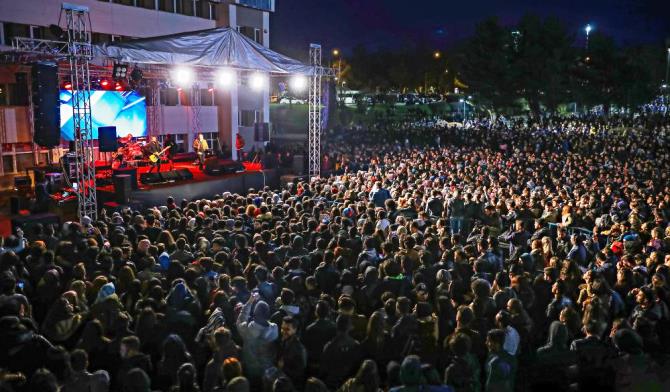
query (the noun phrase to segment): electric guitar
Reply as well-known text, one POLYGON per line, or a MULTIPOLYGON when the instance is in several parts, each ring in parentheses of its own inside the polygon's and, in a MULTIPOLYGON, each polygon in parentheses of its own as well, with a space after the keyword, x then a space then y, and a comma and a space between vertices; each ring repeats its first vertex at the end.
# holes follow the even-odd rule
POLYGON ((159 161, 161 155, 169 149, 171 148, 171 146, 167 146, 159 152, 151 154, 149 157, 149 159, 151 163, 155 163, 159 161))

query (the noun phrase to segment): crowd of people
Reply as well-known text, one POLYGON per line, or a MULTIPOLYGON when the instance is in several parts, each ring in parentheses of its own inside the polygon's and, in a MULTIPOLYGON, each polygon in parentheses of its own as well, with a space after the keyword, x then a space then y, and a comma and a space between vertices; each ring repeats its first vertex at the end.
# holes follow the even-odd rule
POLYGON ((669 359, 670 349, 670 122, 667 117, 643 116, 502 121, 484 120, 438 129, 361 129, 332 131, 324 137, 323 178, 289 185, 288 189, 251 189, 244 196, 214 189, 209 200, 174 200, 140 211, 101 212, 97 218, 55 226, 38 224, 3 239, 0 250, 0 391, 127 392, 172 391, 372 392, 457 391, 670 391, 669 359))

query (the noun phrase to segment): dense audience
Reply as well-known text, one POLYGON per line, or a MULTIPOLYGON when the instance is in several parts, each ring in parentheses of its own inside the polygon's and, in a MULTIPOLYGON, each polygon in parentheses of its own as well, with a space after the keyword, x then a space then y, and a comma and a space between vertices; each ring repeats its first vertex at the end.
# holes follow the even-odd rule
POLYGON ((650 115, 633 117, 545 119, 541 122, 476 120, 463 127, 394 130, 385 128, 338 130, 326 135, 321 179, 274 192, 268 188, 239 195, 220 190, 209 200, 175 200, 141 211, 102 212, 96 221, 68 222, 59 227, 38 224, 3 240, 0 259, 0 391, 182 391, 335 391, 350 392, 399 391, 669 391, 670 317, 670 121, 650 115))

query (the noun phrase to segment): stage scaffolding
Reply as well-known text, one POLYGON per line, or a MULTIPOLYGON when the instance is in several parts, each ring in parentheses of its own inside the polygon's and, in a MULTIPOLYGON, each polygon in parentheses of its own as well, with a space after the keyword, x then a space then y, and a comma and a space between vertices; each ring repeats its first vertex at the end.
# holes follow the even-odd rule
POLYGON ((64 3, 61 12, 61 16, 65 15, 67 28, 68 56, 72 88, 72 99, 74 132, 76 159, 76 173, 78 204, 78 210, 80 221, 86 216, 93 220, 97 219, 97 203, 95 177, 95 164, 92 128, 91 105, 91 92, 89 62, 92 58, 91 27, 89 12, 87 7, 75 6, 64 3))

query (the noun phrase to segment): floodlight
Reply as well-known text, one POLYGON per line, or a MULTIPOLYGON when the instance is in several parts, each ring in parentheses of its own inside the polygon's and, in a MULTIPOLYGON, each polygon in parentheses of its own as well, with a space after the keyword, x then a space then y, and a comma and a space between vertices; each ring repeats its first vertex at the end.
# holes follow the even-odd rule
POLYGON ((173 77, 176 84, 183 87, 187 87, 193 80, 193 71, 189 68, 184 67, 180 67, 175 70, 173 77))
POLYGON ((217 76, 217 81, 219 85, 225 88, 231 87, 234 84, 236 77, 235 71, 231 69, 227 68, 223 68, 218 71, 217 76))
POLYGON ((305 76, 301 75, 296 75, 291 78, 290 83, 290 88, 297 92, 301 92, 305 90, 307 86, 307 79, 305 76))
POLYGON ((266 81, 266 76, 261 73, 255 73, 250 76, 250 78, 249 83, 252 89, 255 90, 260 90, 264 88, 267 82, 266 81))

